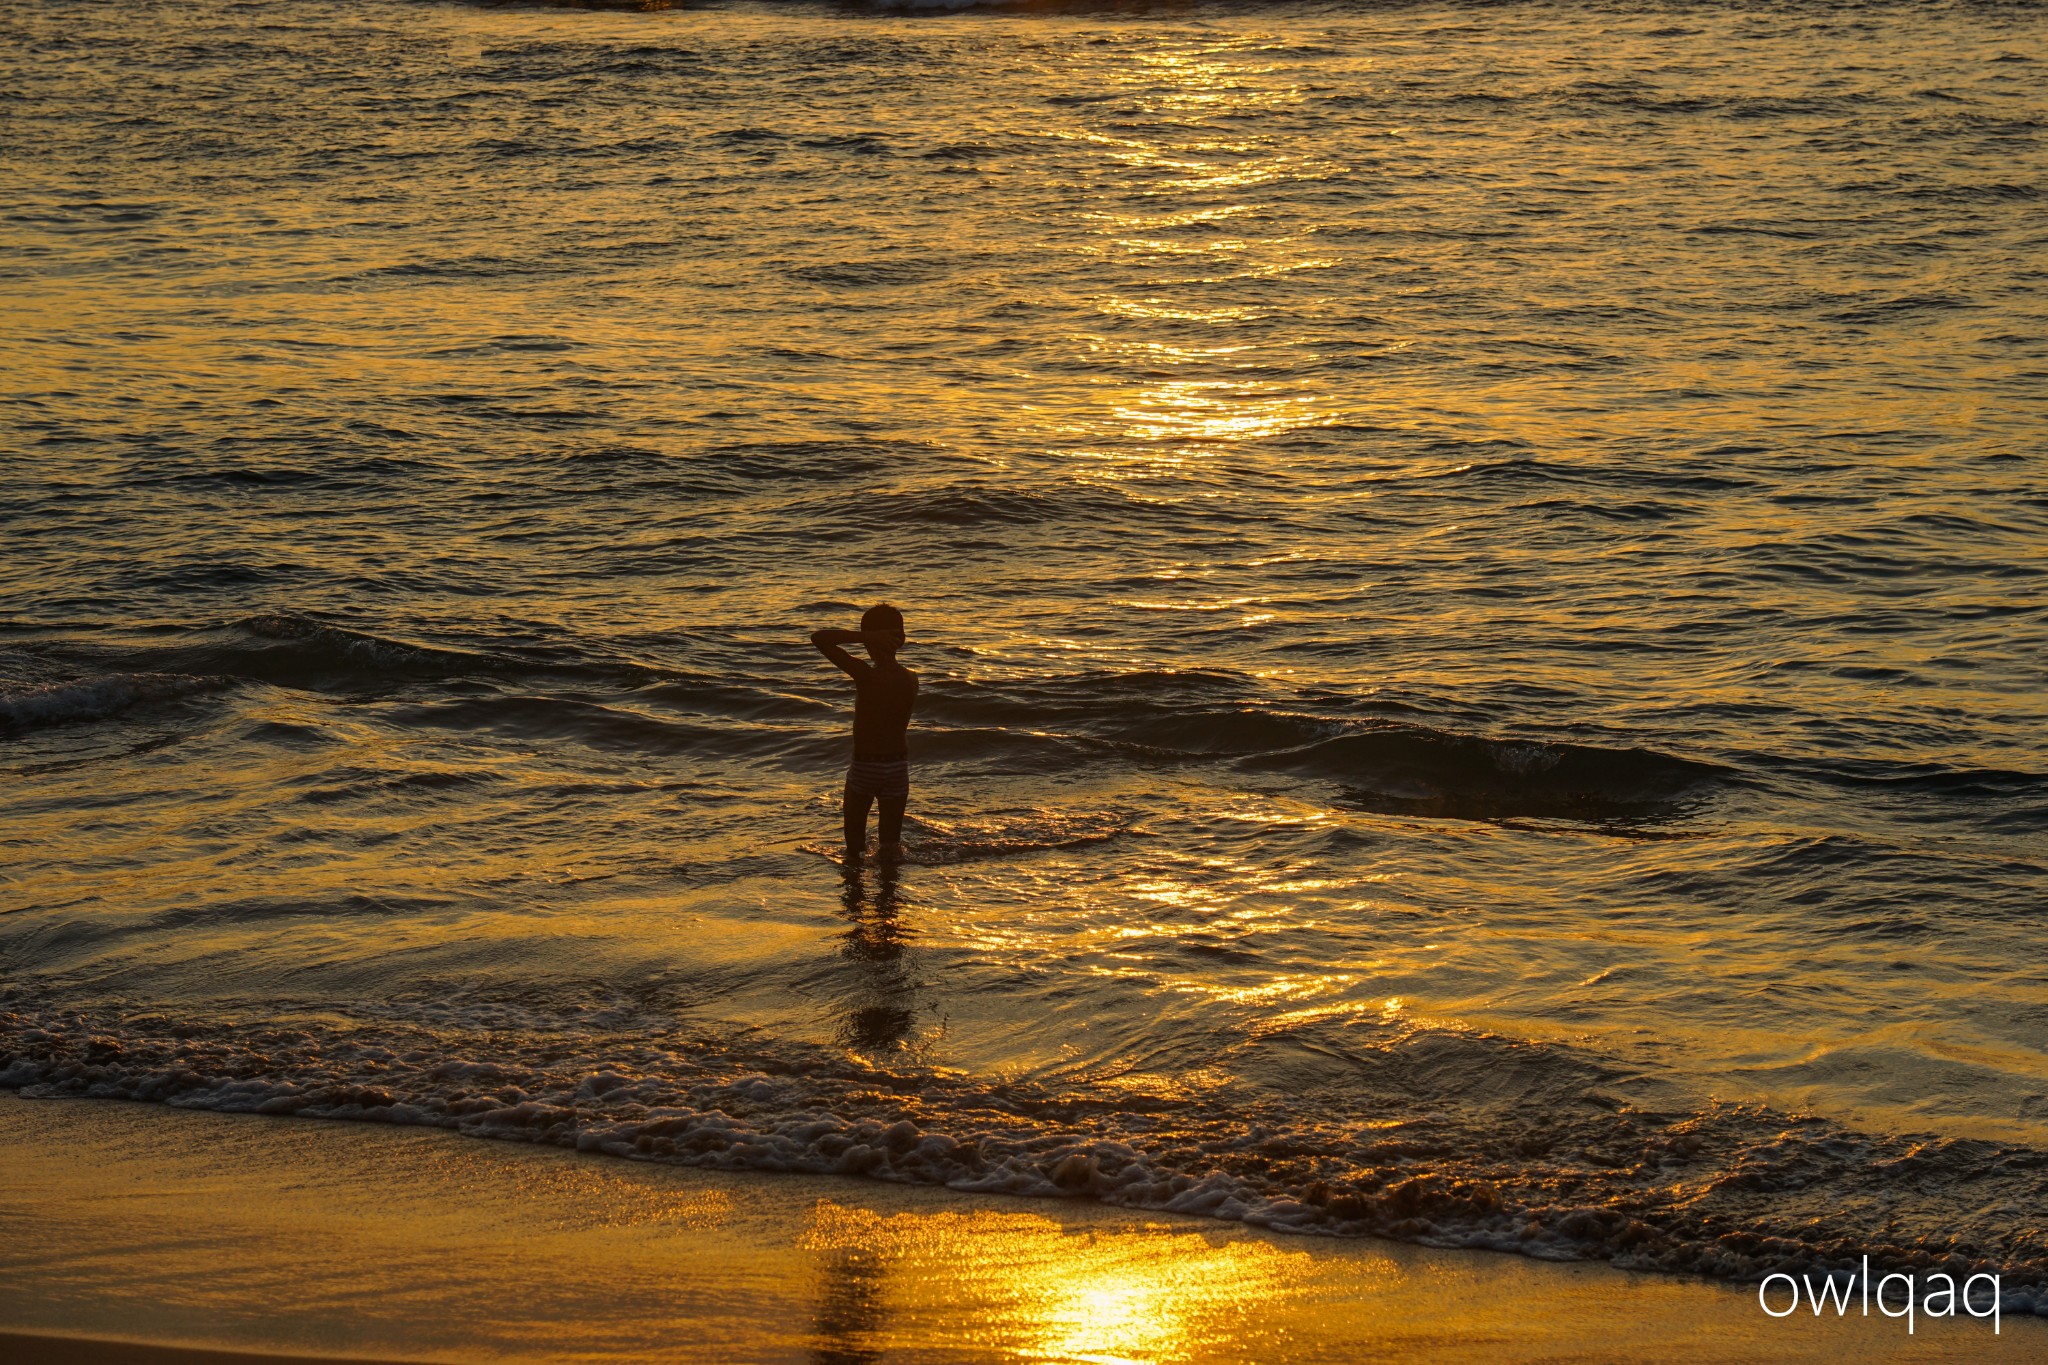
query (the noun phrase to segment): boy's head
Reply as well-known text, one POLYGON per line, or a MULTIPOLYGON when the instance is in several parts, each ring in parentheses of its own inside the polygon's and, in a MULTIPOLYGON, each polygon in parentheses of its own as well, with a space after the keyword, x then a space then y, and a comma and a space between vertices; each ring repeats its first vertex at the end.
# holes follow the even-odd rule
POLYGON ((864 632, 875 632, 893 635, 896 644, 883 647, 885 655, 892 655, 905 638, 904 620, 900 611, 890 604, 877 604, 863 613, 860 629, 864 632))

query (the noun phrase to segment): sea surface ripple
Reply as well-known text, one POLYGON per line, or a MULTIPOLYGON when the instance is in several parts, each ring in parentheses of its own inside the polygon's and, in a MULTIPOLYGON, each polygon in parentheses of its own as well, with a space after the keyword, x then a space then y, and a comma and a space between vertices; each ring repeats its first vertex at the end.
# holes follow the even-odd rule
POLYGON ((0 579, 0 1085, 277 1113, 424 1123, 654 1159, 923 1181, 1749 1277, 1840 1262, 2001 1269, 2013 1307, 2048 1306, 2048 983, 2038 923, 2048 885, 2045 12, 2006 4, 1161 5, 924 13, 785 5, 633 12, 348 0, 199 0, 168 7, 49 1, 0 11, 5 562, 0 579), (848 698, 804 638, 884 597, 904 605, 922 676, 910 865, 846 878, 828 860, 848 698))

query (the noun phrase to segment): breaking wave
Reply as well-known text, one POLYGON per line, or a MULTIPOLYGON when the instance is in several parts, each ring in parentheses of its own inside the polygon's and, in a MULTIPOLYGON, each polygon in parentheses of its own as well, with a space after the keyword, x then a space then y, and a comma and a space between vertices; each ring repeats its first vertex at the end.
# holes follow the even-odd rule
POLYGON ((117 716, 137 708, 227 689, 235 684, 230 678, 168 673, 114 673, 0 692, 0 731, 24 731, 50 725, 92 721, 117 716))
POLYGON ((1244 1043, 1236 1060, 1245 1079, 1193 1092, 1093 1081, 1058 1086, 871 1065, 827 1049, 680 1033, 621 1004, 550 1016, 513 1004, 454 999, 386 1005, 342 1021, 260 1023, 144 1012, 45 1010, 16 990, 0 1012, 0 1083, 26 1095, 118 1098, 234 1112, 420 1125, 642 1160, 731 1169, 842 1174, 994 1194, 1093 1199, 1110 1205, 1227 1219, 1295 1233, 1386 1238, 1753 1281, 1778 1270, 1873 1269, 2001 1274, 2008 1312, 2048 1311, 2048 1241, 2001 1214, 2048 1199, 2048 1152, 1983 1141, 1869 1135, 1823 1120, 1730 1103, 1658 1111, 1621 1102, 1607 1088, 1621 1071, 1570 1047, 1446 1029, 1362 1022, 1294 1024, 1244 1043))

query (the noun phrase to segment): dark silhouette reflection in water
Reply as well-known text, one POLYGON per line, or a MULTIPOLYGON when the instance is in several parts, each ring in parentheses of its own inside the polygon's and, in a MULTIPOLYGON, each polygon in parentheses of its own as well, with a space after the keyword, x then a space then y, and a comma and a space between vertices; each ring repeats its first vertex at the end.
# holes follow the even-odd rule
POLYGON ((836 1247, 820 1264, 820 1292, 814 1319, 815 1342, 809 1354, 814 1365, 872 1365, 882 1359, 881 1353, 865 1343, 879 1340, 884 1319, 883 1294, 885 1268, 880 1250, 869 1246, 836 1247))
POLYGON ((859 866, 847 867, 842 886, 842 911, 850 926, 842 938, 840 958, 853 969, 837 1025, 836 1040, 844 1046, 865 1051, 901 1048, 909 1043, 918 1018, 921 988, 916 973, 916 954, 910 946, 916 934, 903 923, 904 902, 899 869, 883 863, 871 869, 859 866))
MULTIPOLYGON (((847 866, 842 884, 842 912, 850 925, 841 939, 839 959, 851 969, 836 1026, 836 1040, 845 1047, 865 1051, 903 1048, 909 1043, 919 1014, 919 986, 914 970, 913 932, 903 922, 904 899, 898 867, 886 864, 847 866)), ((867 1343, 879 1340, 883 1326, 884 1256, 875 1245, 856 1244, 835 1246, 821 1259, 811 1361, 816 1365, 876 1365, 882 1354, 867 1343)))

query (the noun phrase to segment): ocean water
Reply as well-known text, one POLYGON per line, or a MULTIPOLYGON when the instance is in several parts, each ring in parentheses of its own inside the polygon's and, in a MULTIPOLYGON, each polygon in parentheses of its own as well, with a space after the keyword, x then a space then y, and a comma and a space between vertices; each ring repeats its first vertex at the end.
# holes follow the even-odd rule
POLYGON ((2039 924, 2048 887, 2047 24, 2039 7, 1989 4, 1156 5, 909 12, 796 4, 641 12, 324 0, 6 6, 0 509, 0 1085, 266 1113, 427 1124, 662 1161, 871 1176, 1742 1277, 1853 1262, 1998 1270, 2012 1309, 2048 1308, 2048 977, 2039 924), (922 683, 907 865, 849 875, 830 860, 850 696, 805 637, 884 598, 903 606, 922 683))

